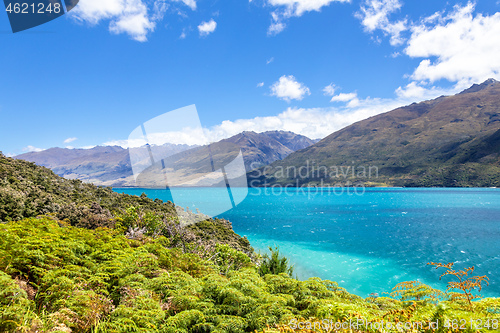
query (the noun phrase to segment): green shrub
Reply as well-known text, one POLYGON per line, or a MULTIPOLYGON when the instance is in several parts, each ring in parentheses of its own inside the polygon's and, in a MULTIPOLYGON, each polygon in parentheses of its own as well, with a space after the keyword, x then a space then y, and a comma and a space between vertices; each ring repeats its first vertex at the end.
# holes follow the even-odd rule
POLYGON ((263 276, 267 274, 276 274, 285 273, 292 277, 293 271, 293 266, 290 265, 287 257, 281 256, 278 247, 273 248, 269 246, 270 255, 266 254, 263 255, 263 259, 259 267, 259 274, 263 276))
POLYGON ((26 291, 20 288, 20 286, 8 275, 0 271, 0 331, 5 332, 12 331, 16 328, 23 326, 27 323, 36 318, 33 312, 34 308, 34 302, 29 300, 26 291))

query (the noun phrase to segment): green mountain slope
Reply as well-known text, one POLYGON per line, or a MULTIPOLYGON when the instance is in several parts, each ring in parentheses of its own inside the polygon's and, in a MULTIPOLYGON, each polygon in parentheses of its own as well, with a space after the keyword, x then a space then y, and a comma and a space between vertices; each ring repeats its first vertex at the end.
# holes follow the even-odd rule
POLYGON ((33 163, 6 157, 0 153, 0 221, 14 221, 41 215, 49 214, 72 225, 94 229, 98 227, 114 227, 121 228, 130 234, 149 227, 154 228, 151 232, 163 233, 169 236, 175 235, 180 237, 179 243, 187 243, 208 245, 218 243, 227 244, 238 250, 251 254, 253 250, 246 239, 239 236, 233 232, 230 222, 222 219, 209 219, 194 225, 189 225, 189 212, 185 220, 178 221, 174 205, 170 202, 165 203, 157 199, 153 201, 145 196, 139 197, 115 193, 109 188, 104 188, 84 183, 79 180, 68 180, 56 175, 49 169, 38 166, 33 163), (165 221, 166 227, 162 229, 161 226, 165 221))
POLYGON ((500 186, 500 152, 498 142, 500 126, 500 83, 491 79, 479 85, 475 85, 459 94, 414 104, 372 117, 349 126, 332 134, 314 145, 290 155, 282 161, 277 161, 268 167, 249 174, 250 180, 253 186, 261 186, 267 184, 289 184, 302 185, 327 184, 331 185, 358 182, 368 184, 382 184, 400 186, 500 186), (296 172, 302 167, 301 173, 296 172))

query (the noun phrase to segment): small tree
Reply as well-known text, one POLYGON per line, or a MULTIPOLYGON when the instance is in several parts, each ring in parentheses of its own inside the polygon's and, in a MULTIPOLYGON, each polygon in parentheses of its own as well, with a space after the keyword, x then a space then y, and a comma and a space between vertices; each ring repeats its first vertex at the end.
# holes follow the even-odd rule
POLYGON ((450 275, 455 276, 458 280, 458 282, 449 281, 447 285, 447 292, 450 290, 457 289, 462 292, 457 292, 451 293, 452 300, 467 300, 470 310, 473 310, 472 300, 478 298, 482 297, 479 295, 473 295, 472 291, 476 289, 480 292, 482 289, 482 281, 489 285, 489 279, 486 275, 482 276, 474 276, 468 277, 469 272, 472 274, 474 270, 474 266, 467 268, 463 270, 456 271, 452 269, 454 264, 454 263, 443 264, 441 263, 434 263, 432 262, 427 264, 429 265, 436 266, 436 269, 441 268, 445 268, 448 270, 440 276, 440 281, 443 276, 450 275))
POLYGON ((252 265, 250 258, 242 252, 236 250, 232 248, 226 244, 216 244, 215 249, 215 254, 208 260, 211 260, 218 266, 219 270, 223 275, 227 275, 229 271, 236 271, 244 267, 248 267, 252 265))
POLYGON ((259 273, 262 277, 267 274, 276 274, 285 273, 292 277, 294 269, 292 265, 289 265, 289 259, 285 257, 280 255, 279 248, 277 247, 273 248, 269 247, 271 253, 270 257, 268 254, 264 254, 262 263, 259 267, 259 273))
POLYGON ((429 299, 436 302, 443 293, 440 291, 422 283, 419 281, 408 281, 399 283, 394 287, 390 295, 394 298, 400 297, 401 301, 415 300, 416 301, 424 301, 429 299))

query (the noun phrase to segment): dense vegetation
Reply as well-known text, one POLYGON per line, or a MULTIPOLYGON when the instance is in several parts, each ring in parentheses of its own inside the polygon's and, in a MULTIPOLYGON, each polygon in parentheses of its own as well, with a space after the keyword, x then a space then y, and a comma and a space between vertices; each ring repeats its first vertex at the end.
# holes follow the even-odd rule
MULTIPOLYGON (((146 227, 153 233, 162 233, 168 236, 173 233, 182 235, 180 241, 191 243, 202 243, 208 246, 212 246, 217 243, 223 243, 248 254, 254 252, 247 239, 240 237, 233 232, 230 222, 222 219, 209 219, 194 225, 190 225, 185 228, 179 228, 179 223, 173 223, 177 215, 174 205, 170 202, 165 203, 158 199, 152 200, 144 195, 140 197, 117 193, 108 188, 99 187, 76 180, 68 180, 56 175, 49 169, 37 166, 33 163, 4 157, 0 151, 0 221, 14 221, 46 214, 52 214, 60 220, 66 220, 70 225, 92 229, 99 227, 114 227, 118 221, 117 227, 125 228, 127 232, 136 234, 143 232, 146 227), (129 218, 120 222, 116 218, 125 214, 131 214, 135 218, 129 218), (161 224, 163 229, 157 229, 161 224), (167 227, 162 226, 167 223, 167 227)), ((176 221, 188 225, 190 221, 176 221)), ((191 213, 185 212, 188 220, 191 213)))
MULTIPOLYGON (((415 281, 398 284, 389 295, 372 295, 365 299, 349 293, 334 282, 316 278, 300 281, 291 276, 292 270, 287 260, 275 249, 260 258, 253 253, 247 241, 234 234, 227 221, 211 220, 192 226, 185 225, 174 216, 172 204, 113 193, 109 190, 59 178, 46 169, 0 156, 0 208, 2 212, 0 227, 0 332, 176 332, 180 333, 217 332, 276 332, 311 326, 322 332, 333 331, 322 327, 328 319, 331 324, 362 320, 370 322, 351 331, 378 332, 381 322, 440 322, 437 332, 475 332, 480 319, 482 330, 494 331, 495 321, 500 315, 500 299, 481 299, 470 302, 470 294, 459 297, 460 288, 442 292, 415 281), (459 329, 460 319, 468 322, 464 329, 459 329)), ((404 329, 399 331, 433 331, 425 329, 404 329)), ((312 332, 305 329, 295 331, 312 332)))
POLYGON ((331 319, 335 322, 364 318, 372 322, 379 322, 383 319, 394 321, 424 321, 452 319, 483 319, 483 323, 495 316, 500 304, 499 299, 487 299, 474 303, 470 310, 465 302, 447 300, 448 296, 427 286, 416 283, 397 286, 391 297, 371 297, 364 299, 348 293, 334 282, 313 278, 300 282, 285 273, 260 275, 248 256, 225 245, 219 245, 203 254, 186 252, 172 244, 172 239, 163 236, 128 239, 120 230, 105 228, 91 230, 73 227, 51 217, 38 217, 0 225, 0 331, 21 332, 246 332, 292 323, 296 320, 331 319))

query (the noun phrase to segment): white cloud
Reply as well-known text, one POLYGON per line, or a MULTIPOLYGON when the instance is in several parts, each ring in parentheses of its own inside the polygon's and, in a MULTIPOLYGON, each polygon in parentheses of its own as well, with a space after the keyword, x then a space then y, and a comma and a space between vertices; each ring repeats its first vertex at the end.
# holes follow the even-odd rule
POLYGON ((274 57, 272 57, 266 61, 267 66, 268 65, 274 61, 274 57))
POLYGON ((414 81, 410 83, 403 88, 402 87, 398 87, 395 92, 399 98, 408 99, 412 99, 420 101, 432 99, 438 96, 445 95, 452 95, 464 90, 465 87, 460 84, 458 84, 451 88, 447 89, 440 88, 435 86, 428 87, 423 83, 419 83, 414 81))
POLYGON ((400 20, 392 23, 389 19, 390 15, 400 10, 402 6, 401 0, 366 0, 364 5, 361 6, 360 12, 356 13, 356 17, 361 20, 362 25, 366 31, 372 33, 377 30, 381 30, 386 35, 390 36, 390 41, 391 45, 400 45, 404 43, 404 38, 402 38, 401 33, 407 29, 407 20, 400 20))
MULTIPOLYGON (((133 39, 137 41, 143 42, 147 40, 147 35, 155 29, 157 22, 162 20, 165 13, 169 6, 165 0, 156 0, 152 1, 140 0, 81 0, 78 5, 69 14, 77 21, 87 23, 91 25, 96 25, 102 21, 109 21, 109 31, 115 34, 119 34, 123 33, 127 34, 133 39)), ((181 2, 192 9, 196 9, 196 2, 193 0, 172 0, 176 2, 181 2)))
POLYGON ((354 108, 359 106, 360 105, 360 101, 357 95, 357 93, 341 93, 331 98, 331 102, 342 102, 347 103, 346 107, 350 108, 354 108))
POLYGON ((258 117, 251 119, 241 119, 234 121, 225 121, 209 130, 212 137, 221 139, 227 137, 237 134, 243 131, 250 131, 261 132, 271 130, 279 130, 290 131, 307 136, 311 138, 321 138, 355 121, 368 117, 370 114, 361 111, 356 113, 348 114, 343 113, 342 110, 333 108, 313 108, 309 109, 301 108, 289 108, 276 116, 264 117, 258 117))
POLYGON ((419 85, 415 82, 412 82, 409 84, 404 88, 401 87, 401 86, 396 89, 396 94, 401 97, 405 97, 409 98, 413 97, 417 97, 419 98, 424 95, 427 94, 428 89, 425 88, 419 85))
POLYGON ((177 2, 179 2, 180 1, 192 9, 193 11, 196 10, 197 6, 196 1, 194 0, 173 0, 177 2))
POLYGON ((75 141, 78 139, 75 137, 69 137, 71 138, 66 138, 68 139, 64 140, 64 143, 67 143, 65 144, 70 143, 75 141))
POLYGON ((185 39, 187 36, 187 34, 185 30, 184 29, 179 37, 179 39, 185 39))
POLYGON ((259 88, 264 86, 264 82, 261 82, 257 84, 257 88, 258 86, 259 88))
POLYGON ((207 143, 207 130, 200 128, 193 128, 187 127, 185 128, 180 128, 179 131, 174 131, 162 133, 148 133, 147 141, 144 139, 116 140, 106 142, 102 145, 109 146, 121 146, 125 148, 136 147, 140 147, 145 145, 148 143, 152 145, 161 145, 166 143, 177 144, 202 145, 207 143))
POLYGON ((273 22, 268 29, 268 35, 273 36, 278 34, 284 30, 286 26, 283 22, 273 22))
POLYGON ((198 27, 198 31, 199 29, 200 36, 206 36, 214 32, 217 26, 217 24, 212 18, 211 20, 207 22, 202 22, 198 27))
MULTIPOLYGON (((404 45, 404 49, 396 51, 390 56, 394 58, 404 56, 412 58, 423 58, 411 74, 405 76, 411 80, 406 86, 397 88, 395 92, 398 100, 413 100, 418 101, 431 99, 443 95, 450 95, 455 94, 467 88, 474 83, 480 83, 489 78, 500 79, 500 32, 500 12, 490 15, 475 13, 475 4, 470 2, 465 5, 456 5, 450 10, 443 10, 421 18, 417 21, 390 21, 389 16, 402 8, 400 0, 365 0, 365 4, 356 15, 361 20, 366 31, 371 33, 378 29, 383 31, 386 36, 390 37, 392 46, 404 45), (440 80, 446 80, 454 84, 449 88, 442 88, 433 84, 440 80), (405 40, 402 36, 403 31, 407 32, 405 40)), ((346 106, 356 107, 356 100, 350 100, 346 106)), ((336 99, 344 99, 341 95, 336 99)))
POLYGON ((326 86, 323 90, 325 96, 334 96, 336 88, 336 87, 332 82, 330 85, 326 86))
POLYGON ((347 102, 357 98, 357 93, 341 93, 337 95, 332 97, 331 102, 347 102))
POLYGON ((475 82, 481 82, 490 77, 496 78, 500 77, 500 26, 500 12, 490 16, 480 14, 474 15, 474 4, 469 3, 464 6, 455 6, 452 12, 447 15, 437 13, 412 27, 412 33, 404 53, 413 58, 428 58, 423 59, 410 77, 415 80, 424 80, 432 83, 443 78, 452 82, 459 82, 463 87, 475 82))
POLYGON ((285 15, 289 17, 294 16, 302 16, 305 12, 316 11, 320 11, 321 8, 329 5, 334 2, 350 2, 350 0, 268 0, 267 3, 272 6, 280 7, 284 7, 285 15))
MULTIPOLYGON (((259 117, 248 119, 226 120, 215 126, 209 128, 199 129, 184 128, 176 132, 148 134, 149 143, 160 145, 166 143, 198 145, 205 145, 207 137, 209 142, 215 142, 246 131, 262 132, 272 130, 290 131, 315 139, 322 138, 353 123, 381 113, 387 112, 402 106, 421 101, 423 97, 430 99, 443 95, 448 95, 456 93, 457 86, 445 91, 434 87, 421 89, 409 84, 406 88, 397 88, 395 98, 390 99, 370 98, 361 99, 354 93, 337 95, 337 101, 347 103, 343 106, 323 108, 300 108, 290 107, 275 116, 259 117)), ((144 145, 146 141, 140 140, 130 142, 126 140, 117 140, 104 143, 104 145, 116 145, 128 148, 129 143, 133 147, 138 147, 144 145)))
POLYGON ((126 33, 132 36, 134 40, 138 41, 143 42, 147 41, 147 34, 149 31, 153 31, 155 27, 155 23, 150 21, 145 13, 131 13, 131 14, 122 16, 119 20, 112 21, 110 24, 109 29, 112 33, 118 34, 122 33, 126 33))
POLYGON ((45 149, 35 147, 31 145, 27 145, 29 146, 23 148, 22 151, 25 152, 40 152, 44 150, 45 149))
POLYGON ((364 4, 356 15, 360 19, 366 31, 372 33, 377 30, 383 31, 386 36, 390 37, 391 45, 396 46, 405 45, 404 52, 396 51, 390 57, 398 57, 405 55, 411 58, 424 58, 408 77, 412 80, 405 88, 399 88, 397 93, 403 96, 425 96, 441 89, 436 87, 428 87, 428 85, 443 79, 456 84, 452 90, 458 91, 467 87, 474 83, 479 83, 489 78, 500 79, 500 34, 500 12, 490 15, 475 13, 475 5, 472 1, 464 5, 455 5, 451 11, 443 10, 421 18, 415 22, 406 20, 394 21, 389 20, 390 15, 400 10, 402 5, 400 0, 365 0, 364 4), (405 30, 408 34, 407 40, 401 35, 405 30))
POLYGON ((279 81, 275 82, 271 87, 271 95, 275 96, 288 102, 292 100, 302 100, 306 95, 310 95, 310 89, 302 83, 297 82, 294 76, 290 75, 289 76, 283 75, 285 76, 280 77, 279 81))
POLYGON ((284 30, 286 26, 285 21, 292 17, 301 17, 304 13, 314 11, 320 11, 322 7, 329 6, 332 2, 348 3, 352 0, 267 0, 265 4, 278 8, 271 13, 272 17, 272 22, 268 30, 268 35, 274 35, 278 34, 284 30))

